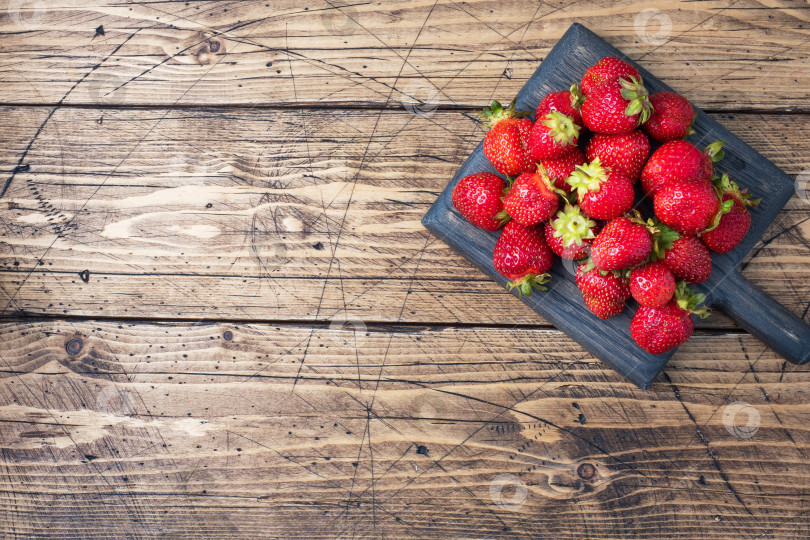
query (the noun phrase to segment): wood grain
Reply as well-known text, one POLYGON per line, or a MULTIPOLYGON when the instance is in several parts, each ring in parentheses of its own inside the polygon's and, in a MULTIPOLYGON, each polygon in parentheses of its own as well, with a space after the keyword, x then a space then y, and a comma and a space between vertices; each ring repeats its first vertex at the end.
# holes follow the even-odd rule
MULTIPOLYGON (((354 318, 370 322, 505 324, 546 324, 420 227, 419 221, 482 134, 478 122, 465 112, 438 112, 425 116, 393 111, 309 111, 124 109, 110 110, 60 108, 37 134, 47 111, 9 106, 0 117, 0 154, 4 168, 13 168, 29 141, 33 141, 24 163, 30 168, 16 174, 0 206, 0 289, 3 308, 35 314, 206 319, 319 320, 354 318)), ((810 203, 797 196, 788 204, 744 268, 744 275, 797 315, 807 317, 810 295, 807 260, 810 253, 810 203)), ((810 118, 804 115, 719 115, 715 117, 791 175, 808 168, 810 118), (799 135, 786 145, 783 131, 799 135)), ((730 328, 728 320, 714 314, 705 325, 730 328)))
POLYGON ((182 105, 382 105, 401 108, 404 101, 419 100, 446 106, 481 106, 496 98, 510 100, 572 22, 582 22, 704 109, 807 109, 807 87, 810 83, 807 5, 801 0, 770 2, 739 0, 631 2, 513 1, 411 1, 386 4, 322 1, 306 4, 287 0, 271 2, 196 2, 130 3, 96 0, 79 2, 9 3, 0 24, 0 102, 21 104, 182 105))
POLYGON ((104 538, 114 536, 182 538, 251 536, 292 538, 465 536, 578 538, 675 537, 688 526, 691 538, 727 538, 735 535, 800 538, 809 533, 806 517, 810 442, 807 370, 794 369, 745 334, 698 335, 682 348, 649 392, 636 390, 557 331, 483 328, 337 328, 291 325, 117 323, 113 321, 29 321, 1 324, 0 405, 3 492, 0 502, 0 535, 16 537, 104 538), (76 528, 75 512, 82 512, 82 528, 76 528))

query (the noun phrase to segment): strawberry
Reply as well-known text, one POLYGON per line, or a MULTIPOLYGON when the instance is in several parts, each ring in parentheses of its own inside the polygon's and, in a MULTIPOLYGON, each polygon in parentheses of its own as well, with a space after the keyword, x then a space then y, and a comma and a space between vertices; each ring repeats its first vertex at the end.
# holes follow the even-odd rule
POLYGON ((636 267, 630 272, 629 281, 629 286, 632 296, 640 305, 650 307, 661 307, 671 299, 676 289, 676 283, 673 273, 661 262, 651 262, 642 266, 636 267))
POLYGON ((628 63, 621 60, 615 57, 604 57, 594 65, 587 69, 580 83, 580 90, 583 95, 588 95, 593 89, 612 78, 617 77, 623 77, 627 78, 632 77, 639 79, 640 75, 637 69, 628 63))
POLYGON ((528 144, 529 153, 534 161, 540 161, 546 159, 553 159, 562 157, 576 148, 576 144, 579 136, 580 126, 576 124, 572 118, 558 111, 551 111, 542 117, 538 117, 530 133, 528 144))
POLYGON ((598 224, 583 214, 578 206, 566 205, 565 209, 557 212, 556 217, 545 224, 545 240, 554 253, 564 259, 577 260, 587 257, 587 249, 595 236, 598 224))
POLYGON ((577 267, 575 281, 582 294, 586 305, 599 319, 606 319, 619 314, 624 310, 625 303, 630 296, 630 291, 625 279, 617 273, 600 271, 596 269, 587 270, 587 265, 583 264, 577 267))
POLYGON ((609 220, 621 215, 632 207, 635 195, 631 181, 622 169, 602 167, 600 160, 597 158, 588 164, 579 166, 566 181, 577 193, 577 198, 580 206, 587 214, 596 219, 609 220))
POLYGON ((564 191, 566 194, 571 192, 571 186, 565 181, 574 171, 577 165, 582 165, 586 164, 585 155, 580 148, 575 146, 571 151, 561 158, 548 160, 543 160, 539 162, 539 166, 544 169, 548 177, 553 181, 555 188, 564 191))
POLYGON ((676 140, 665 143, 654 152, 647 162, 641 174, 641 185, 645 194, 652 196, 660 187, 676 180, 685 180, 695 178, 701 178, 709 181, 712 177, 713 163, 723 158, 722 141, 714 142, 707 147, 706 151, 702 152, 689 142, 684 140, 676 140))
POLYGON ((708 249, 696 236, 682 236, 675 233, 675 239, 667 242, 660 242, 653 258, 659 260, 671 270, 676 279, 685 281, 692 284, 702 283, 710 277, 712 266, 711 256, 708 249))
POLYGON ((652 234, 641 220, 618 217, 606 224, 593 241, 591 248, 591 256, 594 266, 601 270, 618 270, 633 267, 645 261, 653 248, 652 234))
POLYGON ((581 108, 581 113, 585 126, 594 132, 606 134, 621 134, 633 131, 647 120, 652 112, 652 107, 648 98, 648 93, 640 77, 629 77, 628 79, 616 77, 605 82, 594 89, 586 96, 581 108))
POLYGON ((544 97, 537 106, 535 113, 535 119, 545 117, 550 111, 558 111, 571 118, 576 125, 583 126, 582 120, 579 108, 581 97, 580 91, 578 85, 573 84, 568 91, 559 91, 551 92, 544 97))
POLYGON ((722 207, 718 223, 712 228, 701 234, 700 238, 709 249, 718 253, 726 253, 738 245, 745 236, 750 226, 751 217, 746 207, 758 205, 760 199, 752 200, 745 189, 740 190, 738 185, 729 179, 727 173, 724 173, 721 179, 717 182, 717 187, 722 191, 722 207))
POLYGON ((505 223, 504 217, 502 213, 504 209, 502 199, 506 187, 503 180, 495 174, 489 173, 479 173, 464 177, 455 186, 452 193, 452 200, 455 207, 469 222, 486 230, 493 231, 500 229, 505 223))
POLYGON ((637 182, 650 152, 650 143, 646 135, 638 129, 627 134, 609 135, 594 133, 587 146, 586 151, 588 162, 598 158, 604 166, 617 167, 623 170, 633 183, 637 182))
POLYGON ((691 105, 682 95, 671 92, 659 92, 650 95, 649 98, 654 110, 647 122, 643 124, 642 129, 654 140, 661 143, 678 139, 683 139, 689 134, 695 134, 691 127, 695 114, 691 105))
POLYGON ((526 227, 515 221, 510 221, 503 229, 495 245, 493 255, 493 264, 498 273, 511 280, 506 286, 510 290, 517 289, 519 296, 530 296, 533 288, 544 290, 543 284, 550 278, 549 271, 553 263, 554 255, 544 240, 543 232, 539 226, 526 227))
POLYGON ((515 112, 514 99, 509 108, 504 109, 500 103, 496 101, 480 115, 490 128, 485 137, 483 147, 485 155, 499 173, 509 176, 515 176, 534 169, 534 163, 527 150, 528 140, 533 124, 531 120, 522 117, 530 113, 527 112, 515 112))
POLYGON ((710 227, 720 211, 720 201, 714 186, 709 182, 703 179, 674 180, 657 190, 654 196, 654 211, 656 216, 661 222, 684 235, 694 235, 703 231, 710 227))
POLYGON ((675 293, 675 297, 662 307, 652 307, 640 306, 632 318, 630 328, 632 337, 639 346, 651 354, 661 354, 684 343, 692 335, 694 328, 694 322, 691 316, 693 314, 703 317, 709 316, 707 308, 699 305, 706 297, 701 294, 695 294, 683 282, 678 285, 675 293))
POLYGON ((516 178, 504 199, 504 207, 509 216, 519 223, 525 226, 530 226, 547 220, 557 211, 559 200, 558 194, 550 187, 550 180, 539 171, 531 173, 524 173, 516 178))

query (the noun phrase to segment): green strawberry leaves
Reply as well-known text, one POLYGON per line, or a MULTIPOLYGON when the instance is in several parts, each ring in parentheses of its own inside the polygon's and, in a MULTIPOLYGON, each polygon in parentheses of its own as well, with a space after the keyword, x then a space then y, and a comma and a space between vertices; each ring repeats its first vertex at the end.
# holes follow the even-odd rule
POLYGON ((558 111, 550 111, 542 120, 538 120, 541 124, 549 128, 549 132, 555 144, 561 147, 573 145, 579 136, 580 126, 574 123, 572 118, 558 111))
POLYGON ((528 111, 523 111, 517 112, 515 106, 516 98, 511 102, 509 107, 505 109, 497 100, 493 101, 490 107, 484 108, 482 113, 478 116, 483 119, 485 125, 491 128, 501 120, 512 118, 519 118, 527 116, 532 113, 528 111))
POLYGON ((556 238, 562 238, 563 247, 569 247, 573 244, 580 246, 583 244, 583 240, 596 238, 592 228, 596 226, 596 222, 590 219, 587 215, 583 214, 578 206, 567 205, 564 209, 557 212, 556 218, 551 221, 551 225, 554 230, 553 236, 556 238))
POLYGON ((674 296, 679 307, 684 310, 701 318, 705 318, 709 316, 710 312, 709 308, 704 305, 705 295, 701 293, 696 293, 685 281, 681 281, 677 284, 674 296))
POLYGON ((654 111, 652 104, 649 100, 649 91, 644 87, 642 77, 637 78, 630 76, 626 78, 623 77, 619 79, 621 87, 620 93, 622 97, 629 102, 624 111, 626 116, 632 116, 639 115, 638 125, 645 123, 654 111))
POLYGON ((544 284, 551 280, 551 275, 547 273, 536 275, 530 274, 520 279, 513 281, 507 282, 507 289, 511 292, 516 289, 519 298, 524 296, 529 297, 531 296, 533 289, 541 291, 547 290, 544 284))
POLYGON ((607 181, 607 172, 601 165, 600 159, 598 157, 589 163, 584 165, 578 165, 572 174, 566 181, 580 196, 584 196, 589 192, 598 192, 603 182, 607 181))

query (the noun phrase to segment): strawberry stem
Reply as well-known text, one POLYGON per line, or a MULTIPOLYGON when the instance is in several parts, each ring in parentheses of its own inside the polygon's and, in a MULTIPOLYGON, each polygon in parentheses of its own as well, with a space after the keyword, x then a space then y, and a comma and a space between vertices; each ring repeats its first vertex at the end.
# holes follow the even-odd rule
POLYGON ((533 289, 541 291, 547 290, 544 284, 550 280, 551 276, 549 273, 538 274, 540 275, 529 274, 517 280, 514 280, 507 283, 507 288, 510 292, 517 289, 518 297, 530 297, 533 289))
POLYGON ((623 77, 619 79, 621 87, 621 96, 629 102, 624 111, 626 116, 630 116, 639 115, 638 125, 645 123, 654 111, 653 105, 649 100, 649 91, 644 87, 642 77, 636 78, 630 75, 627 79, 623 77))
POLYGON ((598 192, 603 182, 607 181, 607 171, 602 166, 598 157, 589 163, 582 165, 577 165, 572 175, 565 180, 579 195, 584 196, 589 192, 598 192))
POLYGON ((568 247, 575 243, 577 246, 581 246, 584 239, 591 239, 595 238, 592 228, 596 226, 596 222, 592 220, 582 213, 580 207, 575 205, 566 205, 564 209, 557 212, 556 217, 550 224, 554 230, 553 236, 556 238, 562 238, 563 247, 568 247))
POLYGON ((709 316, 710 312, 709 308, 704 305, 705 295, 701 293, 696 293, 685 281, 681 281, 677 284, 674 296, 679 307, 684 310, 701 318, 705 318, 709 316))
POLYGON ((558 111, 551 111, 541 120, 537 119, 543 125, 549 128, 549 133, 557 146, 563 147, 573 145, 579 136, 580 126, 576 125, 570 117, 558 111))
POLYGON ((513 99, 508 108, 504 109, 502 105, 497 101, 493 101, 490 107, 484 108, 482 113, 478 115, 484 120, 484 124, 492 129, 499 121, 512 118, 519 118, 530 115, 530 111, 523 111, 517 112, 515 106, 516 98, 513 99))
POLYGON ((717 162, 724 158, 724 152, 722 149, 724 142, 722 141, 715 141, 707 146, 705 152, 711 159, 713 162, 717 162))

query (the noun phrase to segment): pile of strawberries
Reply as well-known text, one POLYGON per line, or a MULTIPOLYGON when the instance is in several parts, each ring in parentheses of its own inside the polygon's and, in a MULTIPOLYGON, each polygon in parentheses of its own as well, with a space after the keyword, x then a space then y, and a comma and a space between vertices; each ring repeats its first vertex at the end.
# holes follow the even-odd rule
POLYGON ((542 99, 535 112, 535 123, 525 117, 530 114, 494 103, 481 114, 490 128, 482 145, 487 158, 506 179, 491 173, 477 173, 459 180, 451 196, 456 209, 473 224, 489 231, 502 229, 493 253, 494 267, 520 295, 530 295, 533 288, 544 290, 555 255, 576 262, 576 283, 588 308, 601 319, 621 314, 631 296, 640 304, 631 321, 631 335, 638 345, 652 354, 662 353, 688 340, 694 327, 691 315, 707 316, 703 296, 688 287, 708 280, 712 266, 710 250, 722 254, 736 247, 750 227, 749 205, 758 204, 725 175, 715 176, 714 163, 723 158, 722 141, 713 142, 703 152, 686 140, 695 114, 687 99, 671 91, 649 94, 637 69, 616 57, 604 57, 586 71, 579 85, 573 84, 569 90, 551 92, 542 99), (652 203, 655 215, 646 219, 635 206, 637 186, 652 203), (651 140, 661 145, 650 155, 651 140))

